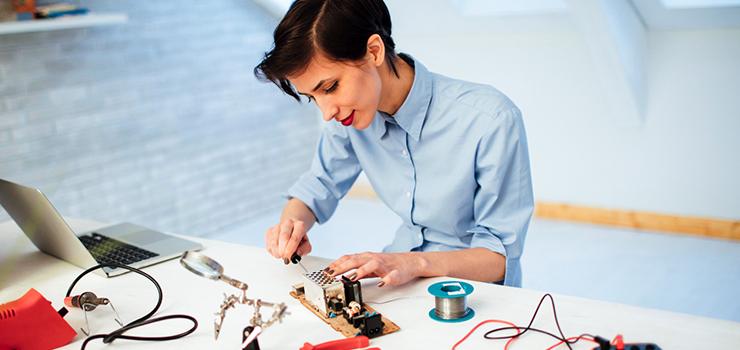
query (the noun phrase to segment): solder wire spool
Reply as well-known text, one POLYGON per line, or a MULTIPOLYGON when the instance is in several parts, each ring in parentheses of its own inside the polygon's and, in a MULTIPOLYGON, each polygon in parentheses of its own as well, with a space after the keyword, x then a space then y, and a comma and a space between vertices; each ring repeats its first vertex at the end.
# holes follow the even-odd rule
POLYGON ((468 283, 460 281, 444 281, 433 284, 428 287, 428 292, 435 297, 435 307, 429 311, 429 317, 440 322, 461 322, 466 321, 474 317, 475 313, 473 309, 466 306, 466 297, 472 293, 474 288, 468 283))

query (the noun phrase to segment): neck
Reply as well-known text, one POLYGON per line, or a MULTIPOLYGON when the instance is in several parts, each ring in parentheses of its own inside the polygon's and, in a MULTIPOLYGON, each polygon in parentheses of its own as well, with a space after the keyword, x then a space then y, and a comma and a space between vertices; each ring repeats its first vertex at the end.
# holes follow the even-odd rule
POLYGON ((413 68, 402 59, 398 58, 395 63, 399 75, 397 77, 387 63, 380 74, 382 85, 381 97, 378 109, 382 112, 386 113, 392 116, 397 112, 406 99, 412 87, 415 73, 413 68))

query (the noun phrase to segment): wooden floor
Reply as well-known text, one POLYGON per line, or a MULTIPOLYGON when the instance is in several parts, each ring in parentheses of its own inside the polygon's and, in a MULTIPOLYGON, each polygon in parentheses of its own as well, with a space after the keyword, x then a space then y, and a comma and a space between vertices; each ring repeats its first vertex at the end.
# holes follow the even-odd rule
MULTIPOLYGON (((594 225, 535 219, 530 226, 522 259, 524 288, 585 297, 736 321, 740 321, 740 242, 727 240, 642 231, 594 225)), ((388 243, 401 220, 376 200, 344 199, 331 221, 312 230, 310 236, 316 255, 335 258, 347 253, 380 250, 388 243)), ((211 237, 240 243, 263 246, 264 230, 278 219, 279 212, 239 227, 235 227, 211 237)))

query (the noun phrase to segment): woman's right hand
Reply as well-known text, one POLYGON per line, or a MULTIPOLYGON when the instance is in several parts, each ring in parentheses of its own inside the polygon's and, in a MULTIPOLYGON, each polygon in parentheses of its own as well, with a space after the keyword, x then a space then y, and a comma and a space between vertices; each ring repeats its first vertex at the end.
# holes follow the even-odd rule
POLYGON ((290 259, 294 252, 301 256, 307 255, 313 249, 307 237, 306 225, 303 221, 294 219, 286 218, 280 223, 269 228, 265 236, 266 248, 269 254, 276 258, 281 259, 287 263, 290 259))

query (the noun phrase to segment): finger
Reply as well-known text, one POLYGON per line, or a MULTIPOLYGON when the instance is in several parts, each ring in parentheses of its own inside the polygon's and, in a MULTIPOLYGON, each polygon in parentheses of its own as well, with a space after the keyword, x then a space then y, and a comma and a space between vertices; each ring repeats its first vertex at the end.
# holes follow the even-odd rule
POLYGON ((389 286, 393 286, 398 285, 403 283, 399 270, 395 269, 393 270, 392 270, 387 274, 380 279, 382 280, 378 282, 378 287, 389 286))
MULTIPOLYGON (((292 220, 285 220, 279 225, 278 244, 278 258, 285 258, 284 251, 292 233, 293 225, 292 220)), ((289 256, 286 258, 290 258, 289 256)))
POLYGON ((278 257, 277 253, 278 225, 273 225, 275 226, 270 227, 267 232, 265 237, 267 250, 274 257, 278 257))
POLYGON ((377 258, 372 258, 365 263, 356 270, 353 276, 349 278, 354 281, 367 277, 373 274, 380 274, 379 271, 382 267, 380 262, 377 258))
POLYGON ((304 239, 306 237, 305 226, 302 221, 294 221, 293 226, 292 233, 286 245, 285 249, 283 253, 283 258, 291 258, 293 253, 296 252, 299 245, 304 239))
POLYGON ((344 261, 350 258, 350 255, 344 255, 339 258, 328 264, 325 270, 330 271, 334 271, 334 270, 336 267, 337 266, 344 261))
POLYGON ((301 256, 304 256, 309 254, 312 250, 312 246, 307 237, 304 236, 304 238, 300 245, 299 245, 297 249, 297 253, 301 256))
POLYGON ((331 269, 335 270, 344 264, 350 259, 356 258, 359 257, 370 257, 370 253, 366 252, 365 253, 344 255, 334 261, 327 266, 327 269, 331 269))
POLYGON ((350 255, 347 258, 341 259, 335 264, 333 266, 334 273, 331 275, 336 276, 342 274, 350 270, 355 269, 365 264, 369 259, 368 257, 361 255, 356 254, 350 255))

